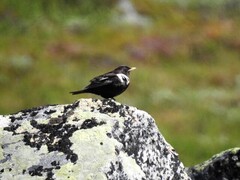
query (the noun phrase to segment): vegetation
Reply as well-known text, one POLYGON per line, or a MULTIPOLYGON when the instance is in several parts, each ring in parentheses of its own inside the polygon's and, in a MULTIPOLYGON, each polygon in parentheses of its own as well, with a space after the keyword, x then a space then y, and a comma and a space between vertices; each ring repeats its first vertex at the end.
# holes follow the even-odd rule
POLYGON ((48 104, 57 104, 70 103, 80 98, 100 97, 88 95, 71 96, 68 92, 84 87, 92 77, 112 69, 121 64, 138 67, 136 71, 131 74, 131 86, 124 94, 116 98, 119 102, 135 106, 148 112, 155 118, 160 130, 170 144, 175 148, 184 164, 190 166, 201 162, 209 158, 214 154, 226 149, 239 146, 240 108, 240 64, 239 7, 239 2, 234 0, 228 1, 199 1, 189 0, 189 4, 181 4, 177 1, 164 2, 151 0, 133 1, 137 10, 148 19, 148 25, 135 25, 119 23, 117 16, 120 12, 116 10, 116 1, 86 1, 76 0, 69 2, 65 0, 57 1, 48 1, 42 0, 29 1, 2 0, 0 4, 0 29, 1 33, 0 50, 0 114, 6 114, 13 113, 22 109, 48 104))

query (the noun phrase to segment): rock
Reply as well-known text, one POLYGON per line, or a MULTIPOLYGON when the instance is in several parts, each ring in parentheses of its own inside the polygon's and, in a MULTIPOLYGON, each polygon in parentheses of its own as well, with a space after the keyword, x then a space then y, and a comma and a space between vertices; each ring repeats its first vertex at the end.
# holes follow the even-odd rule
POLYGON ((150 180, 163 179, 190 179, 187 174, 183 165, 179 160, 177 153, 174 150, 165 140, 159 131, 152 117, 145 112, 129 106, 124 105, 109 99, 102 100, 82 99, 71 104, 65 105, 49 105, 21 111, 15 114, 0 116, 0 141, 1 145, 0 154, 0 179, 49 179, 92 179, 97 180, 106 179, 137 180, 146 179, 150 180))
POLYGON ((191 176, 193 180, 239 180, 240 178, 240 148, 234 148, 225 151, 213 156, 211 159, 193 167, 189 168, 188 172, 190 176, 191 176))

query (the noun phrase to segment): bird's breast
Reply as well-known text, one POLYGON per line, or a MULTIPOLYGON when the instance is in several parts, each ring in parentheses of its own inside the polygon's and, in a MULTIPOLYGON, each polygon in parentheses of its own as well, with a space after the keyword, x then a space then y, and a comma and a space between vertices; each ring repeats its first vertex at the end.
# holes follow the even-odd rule
POLYGON ((124 74, 120 73, 121 74, 116 74, 119 80, 122 85, 129 85, 130 82, 129 77, 124 74))

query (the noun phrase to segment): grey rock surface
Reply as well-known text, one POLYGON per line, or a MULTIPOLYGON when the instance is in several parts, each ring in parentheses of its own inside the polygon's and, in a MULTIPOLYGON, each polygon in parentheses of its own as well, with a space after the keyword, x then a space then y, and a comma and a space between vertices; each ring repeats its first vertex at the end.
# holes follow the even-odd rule
POLYGON ((151 180, 190 179, 187 174, 183 165, 179 160, 178 155, 170 145, 165 140, 159 131, 152 117, 144 111, 139 110, 134 107, 126 106, 112 100, 107 99, 103 100, 82 99, 71 104, 63 105, 50 105, 21 111, 15 114, 0 116, 0 179, 61 179, 94 179, 99 180, 103 179, 130 180, 142 180, 147 179, 151 180))
POLYGON ((190 176, 191 176, 193 180, 240 180, 240 148, 234 148, 225 151, 213 156, 212 158, 198 165, 189 168, 188 172, 190 176))

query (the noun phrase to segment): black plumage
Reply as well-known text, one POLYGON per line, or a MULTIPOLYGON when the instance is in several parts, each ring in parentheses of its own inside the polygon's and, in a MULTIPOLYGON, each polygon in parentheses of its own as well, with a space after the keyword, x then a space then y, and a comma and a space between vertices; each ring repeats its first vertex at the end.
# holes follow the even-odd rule
POLYGON ((90 93, 102 96, 104 98, 113 98, 118 95, 122 93, 128 88, 130 81, 129 76, 131 71, 137 68, 134 68, 136 67, 131 68, 127 66, 120 66, 118 67, 112 71, 106 73, 102 75, 96 77, 89 81, 91 83, 82 90, 70 92, 73 95, 84 93, 90 93))

